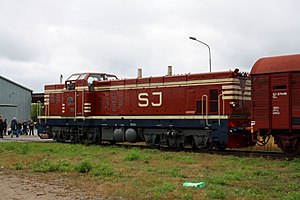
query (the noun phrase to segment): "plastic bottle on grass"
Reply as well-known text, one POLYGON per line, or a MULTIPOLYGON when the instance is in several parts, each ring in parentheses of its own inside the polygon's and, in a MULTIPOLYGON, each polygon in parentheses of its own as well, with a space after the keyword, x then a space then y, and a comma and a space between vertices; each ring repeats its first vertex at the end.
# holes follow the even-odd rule
POLYGON ((195 183, 189 182, 185 182, 184 181, 183 186, 189 187, 202 188, 203 188, 207 185, 206 184, 205 182, 199 182, 195 183))

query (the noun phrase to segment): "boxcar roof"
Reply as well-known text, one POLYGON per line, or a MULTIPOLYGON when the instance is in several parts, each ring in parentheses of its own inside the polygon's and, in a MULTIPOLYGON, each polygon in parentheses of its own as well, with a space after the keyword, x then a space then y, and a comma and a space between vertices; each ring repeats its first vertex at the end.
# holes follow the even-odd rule
POLYGON ((253 66, 250 74, 253 75, 258 74, 277 73, 283 72, 300 71, 300 54, 296 54, 294 55, 289 55, 272 57, 268 57, 259 59, 253 66))

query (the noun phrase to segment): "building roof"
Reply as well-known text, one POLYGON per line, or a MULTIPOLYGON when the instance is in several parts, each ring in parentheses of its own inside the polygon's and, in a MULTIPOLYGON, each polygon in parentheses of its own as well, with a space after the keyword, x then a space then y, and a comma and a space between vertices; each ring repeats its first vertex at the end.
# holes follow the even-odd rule
POLYGON ((22 88, 31 92, 32 92, 34 91, 22 85, 10 80, 11 79, 8 79, 0 75, 0 79, 2 79, 15 85, 22 88))
POLYGON ((36 103, 39 102, 44 103, 44 93, 33 93, 32 96, 32 103, 36 103))
POLYGON ((258 74, 277 73, 283 72, 300 71, 300 54, 293 54, 295 55, 290 55, 271 57, 267 57, 259 59, 253 66, 250 74, 253 75, 258 74))

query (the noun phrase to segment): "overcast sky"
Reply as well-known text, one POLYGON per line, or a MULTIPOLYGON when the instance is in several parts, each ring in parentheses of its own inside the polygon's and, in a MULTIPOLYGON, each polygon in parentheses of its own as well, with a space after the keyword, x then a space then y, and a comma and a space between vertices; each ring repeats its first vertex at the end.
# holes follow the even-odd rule
POLYGON ((190 35, 210 45, 212 57, 212 71, 219 71, 239 68, 243 71, 249 71, 256 60, 262 57, 300 53, 300 28, 299 24, 300 14, 300 1, 293 0, 168 0, 0 0, 0 75, 25 86, 35 92, 42 92, 45 84, 59 83, 60 74, 64 75, 64 80, 74 72, 103 72, 115 74, 121 78, 137 77, 137 68, 143 68, 143 76, 158 76, 167 74, 167 65, 173 65, 173 73, 178 74, 204 72, 209 71, 208 54, 208 48, 200 43, 189 39, 190 35))

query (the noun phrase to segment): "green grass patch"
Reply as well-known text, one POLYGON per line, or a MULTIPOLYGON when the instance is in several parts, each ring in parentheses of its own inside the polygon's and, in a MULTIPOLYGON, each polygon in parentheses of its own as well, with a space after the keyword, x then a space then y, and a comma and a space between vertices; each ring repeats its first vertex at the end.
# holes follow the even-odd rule
POLYGON ((59 168, 59 166, 47 158, 43 158, 45 159, 37 160, 37 161, 33 163, 32 168, 33 172, 42 172, 44 173, 49 172, 53 172, 58 170, 59 168))
POLYGON ((175 185, 172 183, 165 183, 158 185, 153 188, 153 190, 152 190, 154 194, 153 199, 161 199, 163 195, 164 196, 171 192, 175 189, 175 185))
MULTIPOLYGON (((136 148, 127 149, 115 146, 89 146, 77 144, 45 143, 30 143, 9 142, 0 144, 0 164, 1 170, 18 170, 17 174, 24 173, 44 173, 42 177, 48 176, 54 178, 61 175, 76 178, 76 187, 94 188, 89 191, 102 189, 96 193, 108 197, 118 197, 126 199, 197 199, 243 199, 247 200, 258 199, 284 199, 288 200, 299 199, 300 183, 300 159, 288 160, 272 160, 261 158, 243 158, 231 156, 222 156, 197 153, 175 152, 167 152, 151 149, 144 150, 136 148), (182 186, 182 182, 202 182, 207 183, 205 188, 187 188, 182 186)), ((75 186, 70 183, 70 188, 75 186)))
POLYGON ((75 167, 75 170, 80 173, 87 173, 91 171, 93 167, 92 163, 88 160, 84 160, 80 161, 75 167))
POLYGON ((92 174, 97 177, 110 177, 115 175, 116 173, 116 172, 110 165, 106 164, 99 164, 95 166, 92 171, 92 174))
POLYGON ((24 169, 24 164, 19 162, 18 162, 14 164, 13 163, 13 168, 17 170, 21 170, 24 169))

